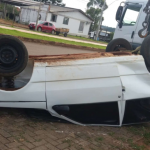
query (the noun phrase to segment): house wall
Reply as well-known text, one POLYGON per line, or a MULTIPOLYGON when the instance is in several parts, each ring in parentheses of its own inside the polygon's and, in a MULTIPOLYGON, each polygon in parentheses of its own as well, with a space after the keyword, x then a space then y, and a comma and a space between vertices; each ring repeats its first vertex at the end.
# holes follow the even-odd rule
MULTIPOLYGON (((89 19, 85 16, 79 12, 63 12, 59 13, 53 13, 54 14, 58 15, 57 16, 57 21, 55 22, 52 23, 54 23, 57 29, 58 28, 68 28, 70 30, 69 33, 70 35, 74 35, 87 37, 88 35, 89 29, 91 24, 91 20, 89 19), (85 22, 84 24, 84 28, 83 32, 79 32, 80 21, 85 22), (69 18, 69 22, 68 25, 63 24, 64 17, 68 17, 69 18), (88 21, 88 25, 87 23, 88 21)), ((49 14, 48 12, 47 21, 53 22, 51 21, 52 12, 51 14, 50 12, 49 14)))
MULTIPOLYGON (((20 17, 20 21, 23 23, 36 22, 38 13, 38 7, 36 6, 27 6, 29 7, 25 6, 27 7, 22 7, 21 10, 20 17)), ((40 16, 41 14, 41 20, 46 21, 46 17, 48 8, 50 6, 45 5, 41 7, 40 16)))

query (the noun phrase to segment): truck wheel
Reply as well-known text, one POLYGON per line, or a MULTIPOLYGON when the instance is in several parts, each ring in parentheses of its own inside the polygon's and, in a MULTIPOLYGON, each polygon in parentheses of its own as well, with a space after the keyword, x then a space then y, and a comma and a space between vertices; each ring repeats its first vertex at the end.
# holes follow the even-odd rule
POLYGON ((61 33, 57 31, 56 30, 56 35, 59 35, 61 33))
POLYGON ((7 77, 12 77, 22 72, 25 68, 27 64, 28 60, 28 53, 26 48, 22 42, 18 39, 12 36, 5 35, 1 35, 3 36, 0 36, 0 76, 7 77))
POLYGON ((131 44, 126 40, 121 38, 117 38, 119 39, 115 39, 113 40, 107 45, 106 52, 118 51, 125 50, 132 50, 131 44))
POLYGON ((64 37, 67 37, 67 33, 64 33, 64 37))
POLYGON ((144 57, 147 67, 150 67, 150 35, 148 35, 144 40, 141 46, 141 51, 140 51, 142 56, 144 57))

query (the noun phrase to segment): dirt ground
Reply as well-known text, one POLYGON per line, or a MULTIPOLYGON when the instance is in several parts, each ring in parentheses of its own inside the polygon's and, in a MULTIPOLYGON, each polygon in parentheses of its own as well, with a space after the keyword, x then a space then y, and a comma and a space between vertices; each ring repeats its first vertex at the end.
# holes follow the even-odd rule
POLYGON ((50 114, 45 111, 41 111, 24 109, 5 109, 1 108, 0 115, 0 150, 150 150, 150 123, 139 125, 128 126, 120 127, 93 127, 85 126, 87 127, 75 125, 67 122, 61 121, 50 116, 50 114))

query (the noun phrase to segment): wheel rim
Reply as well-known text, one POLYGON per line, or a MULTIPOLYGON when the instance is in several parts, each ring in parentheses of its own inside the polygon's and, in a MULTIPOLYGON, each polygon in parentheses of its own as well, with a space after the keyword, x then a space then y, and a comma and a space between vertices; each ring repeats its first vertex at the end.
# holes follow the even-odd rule
POLYGON ((121 45, 116 45, 113 51, 126 51, 127 49, 121 45))
POLYGON ((8 65, 12 64, 16 61, 18 56, 17 52, 13 47, 9 46, 3 46, 0 50, 0 62, 4 65, 8 65))
POLYGON ((53 34, 56 32, 52 31, 52 35, 53 34))
POLYGON ((41 32, 41 28, 38 28, 38 31, 41 32))

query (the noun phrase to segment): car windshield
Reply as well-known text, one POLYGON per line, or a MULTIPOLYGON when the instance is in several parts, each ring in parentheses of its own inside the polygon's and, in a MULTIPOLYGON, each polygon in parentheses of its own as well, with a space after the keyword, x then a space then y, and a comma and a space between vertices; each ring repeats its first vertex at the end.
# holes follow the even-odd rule
POLYGON ((43 24, 45 22, 43 21, 38 21, 38 24, 43 24))

